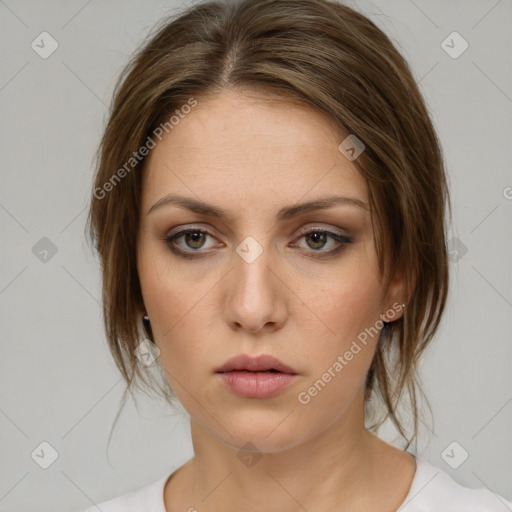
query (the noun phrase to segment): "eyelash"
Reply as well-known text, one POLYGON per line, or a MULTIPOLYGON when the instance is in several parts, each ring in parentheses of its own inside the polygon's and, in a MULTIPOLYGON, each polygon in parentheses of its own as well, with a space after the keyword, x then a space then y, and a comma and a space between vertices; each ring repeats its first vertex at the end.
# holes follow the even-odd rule
MULTIPOLYGON (((344 247, 352 242, 351 238, 345 235, 338 234, 322 228, 314 228, 300 234, 298 240, 314 233, 318 233, 327 236, 340 245, 336 248, 329 251, 316 251, 311 248, 311 252, 320 254, 312 256, 315 258, 325 258, 336 254, 341 251, 344 247)), ((207 230, 196 228, 187 228, 163 239, 173 253, 182 258, 192 259, 206 255, 195 250, 185 251, 176 247, 175 240, 181 238, 185 235, 191 233, 197 233, 206 234, 213 237, 207 230)))

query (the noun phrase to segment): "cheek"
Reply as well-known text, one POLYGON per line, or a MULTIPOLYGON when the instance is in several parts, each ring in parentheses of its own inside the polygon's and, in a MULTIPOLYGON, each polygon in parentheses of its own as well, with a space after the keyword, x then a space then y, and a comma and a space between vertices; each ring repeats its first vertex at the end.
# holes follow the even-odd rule
POLYGON ((354 406, 354 399, 358 393, 362 394, 367 373, 374 355, 380 332, 374 327, 377 309, 372 295, 351 293, 347 291, 329 295, 334 300, 326 303, 322 311, 326 322, 332 331, 322 337, 316 336, 313 344, 305 344, 303 359, 309 362, 308 372, 296 396, 299 412, 323 419, 326 424, 335 420, 344 414, 350 406, 354 406))
POLYGON ((381 313, 381 287, 373 267, 361 264, 346 269, 315 293, 308 293, 303 287, 300 297, 315 312, 315 316, 297 315, 301 323, 299 327, 300 332, 305 334, 303 348, 304 352, 302 358, 310 363, 305 387, 301 389, 308 395, 304 399, 323 404, 322 408, 330 404, 338 408, 344 403, 349 403, 354 394, 364 382, 365 377, 372 360, 382 327, 379 317, 381 313))
MULTIPOLYGON (((343 268, 338 274, 334 274, 321 287, 316 289, 304 283, 298 294, 308 309, 315 313, 315 329, 321 328, 322 337, 316 336, 319 340, 325 339, 324 344, 338 350, 342 350, 346 346, 350 346, 351 341, 375 325, 382 311, 382 296, 381 285, 372 266, 361 263, 343 268)), ((305 322, 306 315, 298 315, 297 318, 304 318, 302 328, 307 329, 306 325, 312 318, 308 318, 305 322)), ((314 331, 310 331, 310 337, 314 331)))
POLYGON ((175 264, 169 250, 161 240, 153 240, 154 235, 150 233, 144 233, 141 242, 142 246, 137 263, 138 275, 145 306, 150 313, 152 328, 157 342, 164 344, 175 335, 175 331, 183 330, 182 321, 204 294, 203 286, 194 275, 187 274, 180 266, 175 264))
POLYGON ((154 257, 154 252, 152 257, 141 256, 138 267, 140 284, 145 305, 149 313, 154 340, 160 351, 160 360, 172 387, 179 399, 183 399, 180 383, 186 384, 187 389, 193 392, 195 378, 189 379, 195 368, 201 368, 201 359, 204 355, 209 335, 214 332, 212 323, 215 318, 212 301, 213 294, 206 293, 214 286, 215 281, 197 280, 181 272, 176 272, 165 258, 154 257))

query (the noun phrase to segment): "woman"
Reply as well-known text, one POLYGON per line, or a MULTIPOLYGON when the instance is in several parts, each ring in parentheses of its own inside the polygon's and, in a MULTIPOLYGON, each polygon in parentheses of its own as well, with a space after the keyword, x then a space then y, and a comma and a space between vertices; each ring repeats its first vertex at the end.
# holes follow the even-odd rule
POLYGON ((506 511, 512 504, 486 489, 470 490, 407 449, 417 433, 416 370, 418 359, 435 334, 447 300, 448 270, 445 237, 445 211, 449 201, 440 145, 422 97, 408 67, 388 38, 369 19, 345 6, 325 0, 244 0, 197 4, 175 20, 166 21, 136 55, 119 80, 100 151, 90 212, 90 232, 102 261, 105 329, 115 361, 129 385, 145 380, 154 368, 162 373, 165 395, 177 398, 189 413, 194 457, 171 474, 134 492, 97 505, 103 511, 324 511, 506 511), (407 442, 404 450, 382 441, 374 431, 388 417, 407 442), (413 412, 412 436, 408 435, 397 408, 408 398, 413 412))

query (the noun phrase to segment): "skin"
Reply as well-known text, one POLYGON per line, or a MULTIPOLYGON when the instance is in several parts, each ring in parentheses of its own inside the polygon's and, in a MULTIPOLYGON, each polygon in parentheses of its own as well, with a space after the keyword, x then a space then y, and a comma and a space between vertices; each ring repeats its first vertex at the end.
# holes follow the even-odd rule
POLYGON ((415 472, 414 457, 386 443, 364 428, 364 382, 379 336, 369 337, 367 345, 307 404, 298 402, 298 394, 309 389, 365 329, 375 324, 395 303, 404 304, 402 277, 395 276, 388 290, 384 290, 378 268, 369 210, 344 204, 277 222, 275 215, 280 208, 331 195, 351 196, 368 204, 367 182, 337 147, 347 135, 318 111, 261 93, 229 89, 219 95, 197 98, 198 104, 148 155, 143 182, 137 262, 144 303, 168 381, 190 417, 194 457, 172 474, 165 486, 164 499, 167 512, 178 510, 267 512, 324 511, 395 511, 405 499, 415 472), (271 354, 300 373, 294 384, 275 396, 266 399, 242 398, 232 393, 214 371, 229 358, 242 353, 253 355, 271 354), (147 214, 151 206, 168 193, 199 199, 229 211, 230 218, 220 219, 167 204, 147 214), (164 239, 179 227, 206 230, 202 238, 181 238, 173 241, 177 247, 196 255, 195 259, 179 258, 164 239), (255 239, 263 251, 256 260, 248 264, 235 250, 249 236, 255 239), (322 239, 302 232, 321 228, 350 237, 351 241, 330 257, 327 253, 340 245, 332 238, 322 239), (248 468, 236 455, 250 441, 260 459, 248 468))

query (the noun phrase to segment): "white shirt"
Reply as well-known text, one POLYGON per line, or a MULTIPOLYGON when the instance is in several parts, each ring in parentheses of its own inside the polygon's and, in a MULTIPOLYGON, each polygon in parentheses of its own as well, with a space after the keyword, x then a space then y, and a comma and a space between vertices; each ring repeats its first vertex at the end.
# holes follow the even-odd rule
MULTIPOLYGON (((458 483, 446 472, 434 466, 419 456, 415 456, 416 462, 416 471, 409 491, 403 503, 396 512, 512 512, 512 502, 508 501, 501 496, 494 493, 486 488, 473 489, 465 487, 458 483)), ((84 512, 98 512, 98 508, 103 512, 167 512, 164 503, 164 487, 169 475, 166 476, 137 490, 104 502, 83 511, 84 512)))

